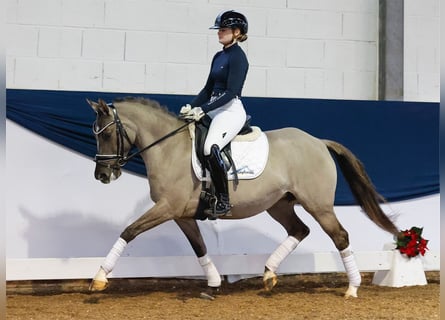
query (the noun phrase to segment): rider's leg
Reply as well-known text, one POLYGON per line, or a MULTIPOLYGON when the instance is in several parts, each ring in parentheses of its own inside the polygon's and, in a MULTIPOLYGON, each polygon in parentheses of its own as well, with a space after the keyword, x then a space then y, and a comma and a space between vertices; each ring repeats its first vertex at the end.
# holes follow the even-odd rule
POLYGON ((210 156, 212 147, 215 143, 219 148, 221 150, 237 135, 244 125, 246 120, 246 114, 241 100, 235 98, 225 105, 209 112, 208 115, 212 120, 210 124, 206 140, 204 146, 204 156, 210 156))
POLYGON ((226 167, 224 162, 221 156, 220 151, 218 145, 214 144, 211 148, 211 154, 206 157, 207 162, 210 168, 210 175, 215 187, 217 200, 214 206, 213 211, 214 215, 223 215, 230 211, 231 206, 229 202, 228 183, 226 167))
POLYGON ((220 150, 226 146, 238 133, 244 125, 246 118, 246 114, 243 106, 240 100, 236 98, 225 105, 215 110, 209 112, 208 114, 212 119, 204 146, 204 154, 210 170, 210 174, 216 190, 217 201, 214 207, 214 214, 218 215, 222 215, 230 211, 227 175, 225 164, 221 157, 220 150))

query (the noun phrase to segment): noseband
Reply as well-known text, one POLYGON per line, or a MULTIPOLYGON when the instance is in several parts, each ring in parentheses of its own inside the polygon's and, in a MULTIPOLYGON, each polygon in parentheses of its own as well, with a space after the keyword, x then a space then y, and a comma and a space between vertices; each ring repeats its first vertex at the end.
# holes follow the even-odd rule
MULTIPOLYGON (((184 128, 190 124, 190 122, 187 122, 181 126, 147 146, 127 156, 125 155, 124 146, 124 139, 132 146, 133 144, 130 139, 118 115, 117 111, 115 107, 112 103, 107 103, 108 107, 112 110, 114 118, 113 120, 100 129, 97 128, 97 120, 93 124, 93 132, 96 136, 96 137, 103 133, 107 128, 113 125, 116 125, 117 147, 117 154, 96 154, 94 161, 99 165, 109 168, 114 169, 118 169, 126 164, 130 160, 137 155, 138 155, 166 139, 176 134, 184 128), (113 164, 109 162, 114 161, 113 164)), ((97 144, 97 150, 99 150, 98 140, 96 138, 97 144)))

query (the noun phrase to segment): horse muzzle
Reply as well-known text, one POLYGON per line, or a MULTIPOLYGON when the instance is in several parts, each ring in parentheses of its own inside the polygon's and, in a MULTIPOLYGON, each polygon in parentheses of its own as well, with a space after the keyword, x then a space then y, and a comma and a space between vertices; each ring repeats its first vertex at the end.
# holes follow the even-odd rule
POLYGON ((115 166, 102 164, 101 163, 97 163, 94 175, 95 175, 95 179, 105 184, 107 184, 119 178, 121 174, 121 170, 120 166, 116 165, 115 166))

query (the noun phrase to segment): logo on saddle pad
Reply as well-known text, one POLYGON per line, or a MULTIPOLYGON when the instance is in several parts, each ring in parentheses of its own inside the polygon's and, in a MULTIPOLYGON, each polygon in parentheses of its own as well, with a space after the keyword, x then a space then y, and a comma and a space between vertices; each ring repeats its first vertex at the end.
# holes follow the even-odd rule
MULTIPOLYGON (((248 134, 237 136, 231 143, 231 152, 233 160, 235 164, 238 179, 253 179, 259 176, 263 172, 268 159, 269 147, 267 136, 260 128, 253 126, 253 131, 248 134)), ((192 150, 192 164, 196 177, 201 181, 203 181, 201 164, 196 154, 194 135, 194 130, 191 125, 189 128, 191 134, 192 150)), ((232 166, 228 171, 228 179, 231 180, 235 179, 235 174, 232 166)), ((210 175, 207 173, 205 180, 210 180, 210 175)))

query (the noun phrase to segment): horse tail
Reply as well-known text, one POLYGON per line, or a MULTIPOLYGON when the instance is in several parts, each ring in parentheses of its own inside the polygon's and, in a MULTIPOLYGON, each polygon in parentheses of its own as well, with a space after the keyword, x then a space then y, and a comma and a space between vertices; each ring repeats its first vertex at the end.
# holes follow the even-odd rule
POLYGON ((360 160, 349 150, 344 146, 336 142, 328 140, 322 140, 336 160, 357 202, 369 218, 376 224, 384 230, 396 236, 399 231, 391 219, 393 217, 388 217, 382 210, 379 203, 387 201, 376 190, 368 175, 365 170, 364 166, 360 160))

